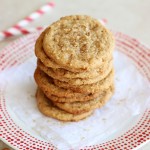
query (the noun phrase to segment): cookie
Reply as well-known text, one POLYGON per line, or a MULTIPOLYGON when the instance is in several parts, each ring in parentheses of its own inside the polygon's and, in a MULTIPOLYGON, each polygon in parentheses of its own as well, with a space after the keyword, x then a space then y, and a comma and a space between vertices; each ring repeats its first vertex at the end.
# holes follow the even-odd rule
POLYGON ((113 84, 114 80, 114 69, 112 69, 112 71, 102 80, 92 84, 84 84, 79 86, 71 85, 70 83, 64 82, 54 79, 54 84, 59 87, 66 89, 70 89, 75 92, 84 94, 93 93, 97 93, 106 89, 108 89, 109 86, 113 84))
POLYGON ((41 113, 49 117, 50 117, 63 121, 78 121, 83 119, 87 117, 92 114, 92 111, 89 111, 81 114, 77 114, 77 115, 69 113, 63 110, 62 110, 55 106, 53 104, 44 94, 39 88, 37 91, 36 98, 37 96, 37 105, 41 113))
POLYGON ((38 68, 35 70, 34 77, 37 84, 47 97, 50 98, 52 94, 53 95, 62 98, 60 97, 69 98, 75 97, 75 99, 80 98, 78 97, 83 97, 83 94, 74 92, 72 90, 68 89, 61 88, 57 86, 54 84, 53 83, 53 79, 45 74, 45 73, 38 68))
POLYGON ((99 68, 107 59, 112 54, 114 46, 114 40, 112 35, 110 31, 109 31, 97 20, 91 17, 84 15, 73 15, 71 16, 67 16, 62 18, 58 21, 54 22, 53 24, 49 26, 45 34, 43 42, 43 47, 44 51, 48 57, 52 59, 58 64, 66 68, 77 70, 89 70, 97 68, 99 68))
POLYGON ((113 93, 114 89, 114 87, 112 86, 104 92, 97 98, 89 101, 81 102, 66 103, 62 103, 54 102, 54 106, 55 105, 61 109, 62 109, 70 113, 76 114, 91 111, 89 110, 94 110, 94 109, 102 107, 111 97, 113 93))
POLYGON ((82 78, 80 79, 88 78, 92 78, 97 77, 103 73, 106 69, 107 68, 109 67, 111 63, 113 63, 112 57, 110 57, 105 63, 104 62, 100 68, 87 71, 81 72, 72 72, 65 69, 55 68, 56 69, 52 68, 52 69, 56 76, 61 77, 72 79, 77 78, 82 78))
POLYGON ((41 34, 38 38, 35 44, 35 55, 38 56, 36 57, 40 59, 42 63, 48 67, 57 68, 62 68, 58 65, 51 59, 46 55, 43 49, 43 44, 42 46, 43 40, 43 38, 47 30, 46 28, 45 31, 41 33, 41 34))
MULTIPOLYGON (((45 65, 43 66, 49 67, 55 69, 56 69, 56 73, 58 68, 60 74, 60 72, 64 72, 67 71, 67 70, 77 74, 80 72, 83 76, 85 72, 85 70, 81 69, 76 70, 76 69, 64 67, 57 64, 54 60, 47 56, 43 49, 43 40, 44 36, 48 29, 48 28, 44 30, 38 38, 35 44, 35 53, 36 57, 40 59, 40 61, 45 65)), ((108 59, 109 60, 110 60, 112 56, 110 55, 108 59)), ((90 71, 92 72, 93 75, 95 71, 95 70, 90 71)), ((79 75, 78 75, 76 76, 81 76, 79 75)))
MULTIPOLYGON (((64 77, 63 78, 63 74, 62 76, 56 75, 58 74, 54 72, 54 69, 46 67, 46 65, 45 67, 39 59, 37 63, 38 65, 38 67, 48 75, 53 78, 61 81, 67 82, 72 85, 76 85, 89 84, 95 83, 101 80, 107 76, 110 71, 111 71, 113 66, 112 61, 106 66, 108 67, 103 68, 103 72, 99 72, 99 76, 97 76, 93 78, 87 78, 88 76, 85 78, 84 79, 80 78, 72 78, 74 79, 70 78, 72 79, 64 77)), ((69 71, 66 70, 66 72, 70 72, 69 71)), ((74 74, 76 73, 72 73, 72 72, 70 73, 74 74)), ((86 72, 85 73, 86 75, 86 72)))
POLYGON ((92 94, 83 94, 82 96, 78 97, 69 97, 71 98, 64 97, 60 97, 53 95, 48 94, 49 99, 50 99, 54 102, 61 102, 70 103, 78 101, 79 102, 88 101, 96 98, 100 96, 103 92, 102 90, 101 92, 92 94))
POLYGON ((54 72, 56 76, 61 77, 72 79, 77 78, 82 78, 80 79, 88 78, 86 79, 98 77, 99 75, 103 74, 103 73, 106 69, 106 68, 110 67, 110 63, 111 65, 113 61, 111 57, 111 60, 107 62, 104 63, 100 68, 91 70, 90 71, 78 72, 79 73, 69 71, 64 69, 56 69, 52 68, 53 74, 54 72))

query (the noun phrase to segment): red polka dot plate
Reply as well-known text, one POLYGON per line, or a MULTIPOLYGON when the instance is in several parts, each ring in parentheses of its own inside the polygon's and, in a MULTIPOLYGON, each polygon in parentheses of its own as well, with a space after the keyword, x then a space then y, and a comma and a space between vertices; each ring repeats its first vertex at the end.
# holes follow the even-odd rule
POLYGON ((114 54, 116 76, 115 77, 116 90, 112 99, 100 110, 96 110, 92 116, 79 122, 75 122, 66 123, 58 121, 54 119, 43 116, 37 109, 35 97, 36 85, 33 78, 33 73, 36 66, 36 59, 34 55, 34 45, 35 41, 39 35, 39 33, 30 34, 19 39, 11 43, 0 52, 0 139, 16 150, 39 150, 62 149, 77 149, 92 150, 96 149, 105 150, 131 150, 150 140, 150 106, 149 108, 150 100, 149 92, 150 90, 149 86, 150 78, 150 49, 146 46, 142 44, 137 40, 119 32, 113 32, 116 40, 116 46, 114 54))

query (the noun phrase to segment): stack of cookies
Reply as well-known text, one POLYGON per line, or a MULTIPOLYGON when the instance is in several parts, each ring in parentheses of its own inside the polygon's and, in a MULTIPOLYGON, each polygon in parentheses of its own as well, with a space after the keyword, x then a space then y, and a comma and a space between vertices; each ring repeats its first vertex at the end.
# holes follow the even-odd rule
POLYGON ((111 97, 113 93, 114 89, 114 82, 113 55, 114 41, 112 34, 97 20, 91 17, 83 15, 74 15, 61 18, 59 21, 55 22, 47 28, 45 30, 39 37, 36 42, 35 47, 35 53, 37 57, 37 67, 35 71, 34 77, 38 87, 36 95, 39 110, 44 114, 51 117, 55 118, 59 120, 68 121, 77 121, 83 119, 92 114, 95 109, 103 106, 111 97))

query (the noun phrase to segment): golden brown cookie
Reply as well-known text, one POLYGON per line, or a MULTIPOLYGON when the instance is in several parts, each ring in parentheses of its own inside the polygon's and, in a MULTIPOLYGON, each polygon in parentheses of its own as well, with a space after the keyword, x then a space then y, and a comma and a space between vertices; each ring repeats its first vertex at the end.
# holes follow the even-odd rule
POLYGON ((45 31, 44 30, 38 38, 35 44, 35 54, 43 63, 45 65, 48 67, 57 68, 62 68, 51 59, 46 55, 43 49, 43 38, 47 30, 46 28, 45 31))
MULTIPOLYGON (((85 78, 84 79, 80 78, 72 78, 74 79, 70 78, 72 79, 68 78, 62 76, 64 75, 61 76, 57 75, 56 71, 53 71, 56 69, 53 69, 49 67, 49 68, 45 66, 44 65, 39 59, 37 63, 38 65, 38 67, 48 75, 53 78, 61 81, 67 82, 72 85, 76 85, 89 84, 95 83, 101 80, 107 76, 112 69, 113 67, 112 61, 103 68, 103 71, 98 71, 96 74, 95 72, 96 76, 99 72, 99 75, 92 78, 88 78, 90 77, 88 76, 85 78)), ((91 76, 90 73, 89 73, 85 71, 85 74, 89 75, 88 74, 91 76)), ((73 74, 78 74, 76 73, 70 72, 70 74, 72 73, 73 74)), ((66 72, 69 72, 69 71, 66 70, 66 72)), ((65 69, 60 69, 63 70, 65 69)))
POLYGON ((104 92, 97 98, 89 101, 81 102, 65 103, 54 102, 54 106, 55 105, 61 109, 62 109, 70 113, 76 114, 85 112, 96 109, 96 108, 100 108, 101 107, 110 99, 112 95, 114 90, 114 86, 111 87, 104 92))
POLYGON ((87 117, 92 114, 92 111, 90 111, 80 114, 74 115, 76 114, 72 114, 60 109, 57 107, 55 107, 52 103, 44 94, 39 88, 37 91, 36 98, 37 96, 37 103, 38 107, 41 112, 42 113, 47 116, 50 117, 60 120, 65 121, 78 121, 83 119, 87 117))
POLYGON ((73 16, 68 16, 64 17, 50 25, 47 30, 44 37, 43 44, 44 51, 48 57, 54 60, 59 65, 69 69, 80 70, 90 70, 95 68, 99 68, 112 53, 114 46, 114 40, 112 35, 110 31, 109 31, 97 20, 89 16, 83 15, 71 15, 73 16))
POLYGON ((65 69, 56 68, 58 69, 56 69, 52 68, 54 73, 55 73, 56 76, 61 77, 72 79, 77 78, 82 78, 80 79, 88 78, 86 79, 91 78, 97 77, 102 74, 103 74, 103 73, 106 69, 107 68, 111 66, 109 65, 113 63, 112 57, 110 61, 110 58, 109 61, 105 62, 100 68, 91 70, 90 71, 78 72, 72 72, 65 69))
POLYGON ((84 84, 79 86, 71 85, 70 83, 64 82, 54 79, 54 84, 59 87, 66 89, 70 89, 75 92, 86 94, 91 93, 97 93, 101 91, 105 91, 103 90, 108 89, 109 86, 113 84, 114 80, 114 69, 112 69, 112 71, 102 80, 92 84, 84 84))
POLYGON ((78 93, 71 91, 73 90, 67 89, 65 89, 58 87, 54 84, 53 83, 53 79, 47 75, 42 71, 38 68, 35 70, 34 77, 36 82, 40 88, 49 99, 49 95, 54 95, 60 97, 79 97, 84 96, 80 93, 78 93))
POLYGON ((68 98, 64 97, 60 97, 53 95, 48 94, 50 95, 47 96, 49 96, 49 100, 50 99, 54 102, 65 102, 70 103, 78 101, 78 102, 81 101, 79 102, 88 101, 94 99, 98 97, 102 94, 103 91, 99 92, 101 93, 87 94, 83 94, 83 96, 77 97, 72 97, 68 98))
MULTIPOLYGON (((74 73, 75 74, 77 74, 74 76, 79 76, 77 77, 83 76, 84 79, 84 76, 87 76, 83 74, 85 74, 85 70, 81 69, 76 70, 76 69, 64 67, 59 65, 52 59, 46 55, 43 49, 43 40, 44 36, 48 29, 48 28, 44 30, 38 38, 35 44, 35 53, 36 57, 40 59, 40 60, 44 65, 44 66, 48 67, 53 68, 54 71, 57 71, 54 73, 58 72, 59 69, 59 73, 62 74, 62 73, 67 71, 68 69, 68 76, 70 76, 69 79, 71 76, 69 74, 70 71, 74 73), (79 73, 80 71, 81 75, 77 73, 79 73)), ((110 55, 105 61, 108 62, 106 61, 111 60, 112 56, 110 55)), ((92 73, 92 75, 95 75, 95 70, 91 70, 90 73, 92 73)), ((101 67, 102 69, 103 65, 101 66, 99 71, 102 72, 101 67)))

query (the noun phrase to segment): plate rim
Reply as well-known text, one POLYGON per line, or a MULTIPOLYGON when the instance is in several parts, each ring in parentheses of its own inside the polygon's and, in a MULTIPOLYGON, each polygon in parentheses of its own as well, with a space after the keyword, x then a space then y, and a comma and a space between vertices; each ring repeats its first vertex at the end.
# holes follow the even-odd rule
MULTIPOLYGON (((150 58, 148 57, 147 59, 147 54, 149 57, 149 50, 148 46, 145 45, 140 42, 136 39, 129 36, 121 32, 117 32, 113 31, 114 35, 116 39, 116 46, 118 50, 122 52, 133 60, 136 65, 137 68, 141 73, 146 78, 149 83, 150 81, 150 75, 146 72, 150 71, 150 67, 149 69, 148 66, 144 66, 145 62, 150 62, 150 58), (139 55, 139 60, 137 57, 135 61, 131 56, 137 56, 137 53, 139 53, 142 55, 139 55), (122 45, 122 47, 119 47, 119 45, 122 45), (143 60, 142 61, 142 62, 139 61, 143 60)), ((7 68, 17 65, 19 65, 23 60, 17 61, 14 63, 10 64, 9 65, 7 60, 3 62, 4 58, 7 57, 12 57, 12 51, 10 52, 11 47, 13 44, 14 48, 18 43, 24 42, 30 38, 35 42, 36 39, 40 32, 37 32, 21 37, 16 40, 12 42, 7 46, 0 51, 0 57, 2 60, 1 64, 0 65, 0 72, 1 72, 7 68), (4 67, 3 64, 3 63, 8 64, 4 67)), ((96 145, 87 146, 80 149, 84 149, 103 148, 114 148, 122 144, 121 141, 124 140, 126 140, 126 138, 121 138, 122 140, 119 140, 118 143, 115 143, 115 140, 119 138, 120 136, 115 139, 111 140, 107 142, 96 145)), ((13 142, 6 139, 6 137, 1 134, 0 135, 0 139, 6 143, 13 148, 21 150, 21 149, 25 149, 24 148, 19 142, 17 146, 16 145, 15 147, 13 142)), ((41 141, 38 147, 38 144, 33 147, 34 148, 38 149, 47 147, 50 148, 56 149, 56 148, 52 143, 46 142, 41 140, 41 141)), ((3 110, 1 109, 5 109, 5 112, 2 113, 9 113, 7 112, 6 108, 2 108, 5 106, 5 102, 4 103, 3 106, 1 102, 4 100, 5 101, 5 100, 3 93, 3 89, 0 87, 0 106, 1 113, 3 110)), ((140 141, 133 145, 130 145, 132 143, 128 143, 128 141, 126 147, 127 145, 130 149, 131 147, 136 148, 141 144, 145 142, 150 139, 150 138, 147 134, 146 137, 146 138, 140 141)), ((141 119, 146 118, 148 119, 146 120, 147 122, 150 117, 150 109, 147 109, 143 114, 143 115, 137 123, 133 128, 140 123, 141 119), (148 114, 149 118, 147 116, 148 114)), ((8 122, 7 119, 0 116, 4 119, 2 126, 4 130, 4 125, 9 123, 8 122)), ((34 137, 33 137, 28 133, 26 133, 37 141, 35 142, 40 141, 40 140, 34 137)), ((131 129, 124 133, 121 137, 127 133, 129 133, 127 132, 133 129, 131 127, 131 129)), ((10 116, 7 114, 9 116, 13 123, 14 123, 10 116)), ((22 51, 22 53, 25 53, 25 51, 22 51)), ((17 127, 22 129, 20 130, 24 130, 20 127, 17 127)), ((29 149, 31 148, 25 147, 29 149)))

